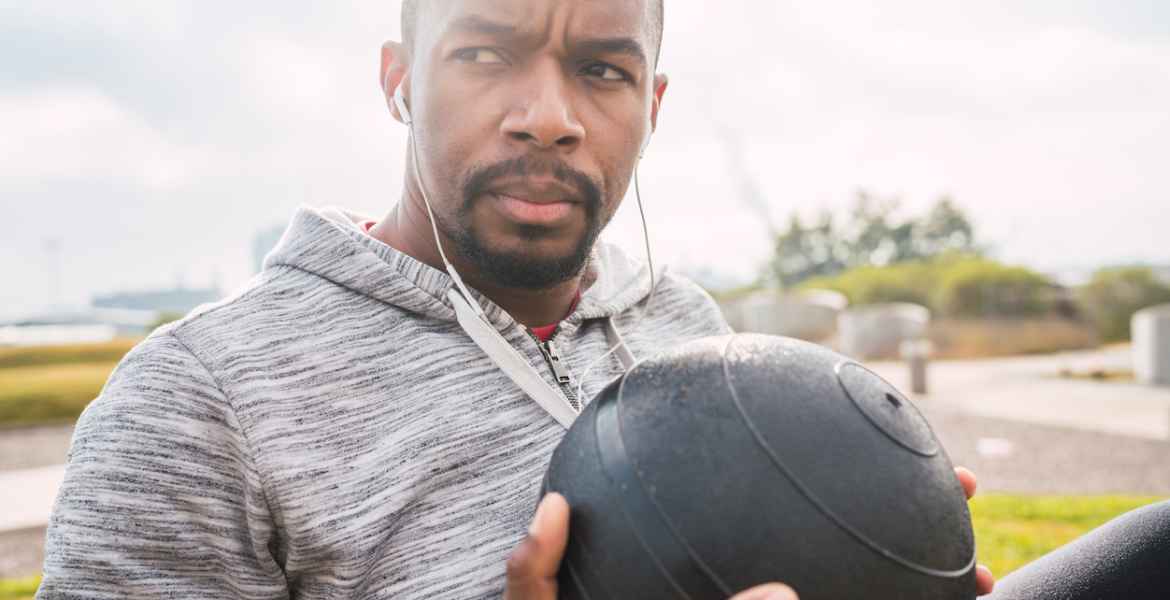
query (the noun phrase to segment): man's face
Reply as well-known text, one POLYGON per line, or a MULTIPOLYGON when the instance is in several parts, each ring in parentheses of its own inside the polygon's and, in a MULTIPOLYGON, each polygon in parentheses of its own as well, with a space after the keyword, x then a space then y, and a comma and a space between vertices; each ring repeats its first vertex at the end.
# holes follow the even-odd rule
POLYGON ((652 65, 657 42, 645 0, 429 0, 420 10, 413 57, 406 80, 423 180, 442 232, 455 242, 461 255, 494 283, 511 287, 545 288, 579 274, 601 229, 610 221, 627 189, 640 149, 650 133, 654 94, 665 91, 664 79, 656 86, 652 65))

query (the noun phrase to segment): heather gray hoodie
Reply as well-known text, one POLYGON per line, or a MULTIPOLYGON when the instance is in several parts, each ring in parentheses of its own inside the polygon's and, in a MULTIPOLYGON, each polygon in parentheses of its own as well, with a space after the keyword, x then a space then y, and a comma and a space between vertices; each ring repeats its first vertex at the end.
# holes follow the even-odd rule
MULTIPOLYGON (((498 369, 458 325, 446 295, 451 278, 369 237, 356 224, 359 218, 335 209, 300 209, 260 275, 230 299, 201 308, 143 341, 122 362, 79 421, 47 536, 44 580, 37 597, 322 598, 498 598, 503 589, 505 560, 525 532, 548 460, 565 430, 498 369)), ((696 337, 728 332, 715 304, 699 287, 669 274, 661 278, 644 318, 639 307, 650 291, 644 265, 601 243, 593 252, 581 301, 552 339, 575 377, 608 348, 605 319, 620 332, 635 356, 642 357, 696 337)), ((492 323, 554 386, 558 385, 534 338, 497 305, 479 297, 492 323)), ((585 378, 583 398, 589 398, 623 368, 610 354, 585 378)))

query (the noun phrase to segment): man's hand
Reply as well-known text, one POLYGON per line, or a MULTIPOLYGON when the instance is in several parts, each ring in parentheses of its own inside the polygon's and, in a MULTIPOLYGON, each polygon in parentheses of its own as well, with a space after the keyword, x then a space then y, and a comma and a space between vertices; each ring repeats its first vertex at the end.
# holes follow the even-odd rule
MULTIPOLYGON (((504 600, 554 600, 557 596, 557 584, 556 575, 568 541, 570 511, 566 500, 560 494, 550 493, 542 499, 534 516, 527 536, 515 549, 507 562, 504 600)), ((732 600, 798 600, 794 592, 788 587, 776 583, 756 587, 736 595, 732 600)))
POLYGON ((530 525, 527 536, 513 552, 507 562, 504 600, 555 600, 557 596, 557 584, 556 575, 568 541, 570 508, 564 497, 557 493, 549 493, 542 499, 530 525))
MULTIPOLYGON (((977 594, 981 596, 991 593, 995 582, 992 572, 985 565, 977 565, 976 570, 976 582, 977 594)), ((977 488, 977 483, 975 475, 968 469, 961 467, 956 467, 955 472, 963 488, 967 498, 969 500, 974 496, 977 488)))
POLYGON ((734 595, 730 600, 798 600, 797 594, 792 589, 785 585, 776 583, 760 585, 734 595))

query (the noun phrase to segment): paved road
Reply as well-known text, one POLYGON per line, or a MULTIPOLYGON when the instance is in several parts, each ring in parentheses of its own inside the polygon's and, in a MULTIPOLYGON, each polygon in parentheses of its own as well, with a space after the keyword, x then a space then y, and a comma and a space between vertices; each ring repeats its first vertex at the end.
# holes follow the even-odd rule
POLYGON ((72 424, 21 428, 0 428, 0 472, 14 470, 61 464, 65 462, 73 431, 72 424))
POLYGON ((65 468, 62 464, 51 466, 0 472, 0 516, 0 531, 14 530, 47 525, 57 491, 63 478, 65 468))
POLYGON ((954 464, 968 467, 978 474, 981 492, 1004 492, 1034 494, 1066 494, 1073 495, 1119 493, 1170 497, 1170 442, 1144 438, 966 414, 919 400, 918 405, 931 424, 954 464))
MULTIPOLYGON (((1032 357, 965 361, 938 361, 931 364, 929 370, 929 394, 920 398, 920 403, 947 408, 963 414, 1137 437, 1153 440, 1170 440, 1170 387, 1157 388, 1130 383, 1118 383, 1060 378, 1061 371, 1088 372, 1097 369, 1128 369, 1131 363, 1128 345, 1100 351, 1074 352, 1032 357)), ((908 369, 903 363, 871 363, 872 368, 905 392, 909 389, 908 369)))

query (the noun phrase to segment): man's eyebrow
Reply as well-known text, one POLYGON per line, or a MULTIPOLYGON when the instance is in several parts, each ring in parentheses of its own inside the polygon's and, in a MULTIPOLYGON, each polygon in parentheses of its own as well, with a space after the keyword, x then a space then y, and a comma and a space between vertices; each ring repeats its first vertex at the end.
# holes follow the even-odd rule
POLYGON ((513 25, 497 22, 478 15, 471 14, 459 18, 453 21, 448 30, 491 35, 513 35, 517 32, 517 28, 513 25))
MULTIPOLYGON (((577 41, 573 44, 580 52, 596 54, 623 54, 631 56, 643 64, 648 64, 647 54, 641 43, 631 37, 614 37, 612 38, 588 38, 577 41)), ((449 25, 448 30, 470 33, 499 36, 516 36, 520 32, 516 26, 491 20, 480 15, 470 14, 457 18, 449 25)))
POLYGON ((578 41, 573 44, 583 53, 606 54, 625 54, 633 57, 643 64, 647 64, 647 56, 642 44, 633 38, 622 37, 614 38, 591 38, 578 41))

